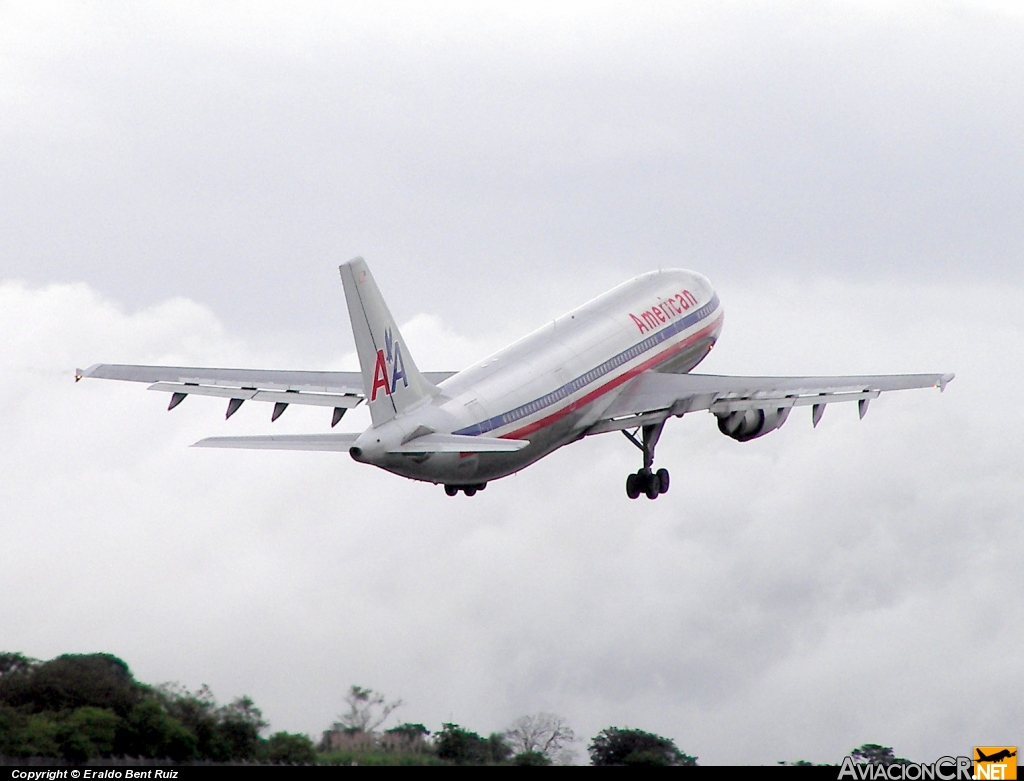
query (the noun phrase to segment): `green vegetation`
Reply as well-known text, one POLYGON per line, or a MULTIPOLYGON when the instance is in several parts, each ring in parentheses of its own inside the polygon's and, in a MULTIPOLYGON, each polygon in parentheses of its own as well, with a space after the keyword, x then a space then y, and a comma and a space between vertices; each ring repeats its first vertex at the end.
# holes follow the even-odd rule
MULTIPOLYGON (((501 765, 540 766, 572 763, 576 736, 564 718, 547 712, 520 717, 507 730, 483 736, 456 723, 445 723, 434 735, 421 723, 404 723, 382 730, 388 718, 403 704, 371 689, 352 685, 344 697, 347 709, 315 745, 308 735, 279 732, 263 737, 267 724, 252 699, 243 696, 219 706, 206 685, 193 692, 177 684, 149 685, 136 681, 126 663, 111 654, 66 654, 43 662, 15 653, 0 653, 0 758, 53 757, 75 762, 114 757, 165 759, 177 762, 241 762, 307 765, 501 765)), ((679 750, 672 739, 635 729, 608 727, 593 738, 588 750, 593 766, 626 765, 695 766, 697 758, 679 750)), ((865 744, 849 753, 855 762, 887 765, 909 761, 895 757, 891 748, 875 744, 865 744)), ((779 764, 810 765, 804 760, 779 764)))
POLYGON ((552 761, 542 753, 537 751, 527 751, 515 755, 511 760, 511 764, 517 766, 548 766, 552 764, 552 761))
POLYGON ((242 697, 225 706, 218 706, 207 686, 193 693, 176 686, 153 687, 136 682, 125 662, 109 654, 64 655, 43 663, 18 654, 0 653, 0 755, 12 757, 45 756, 80 761, 98 757, 123 756, 177 760, 308 762, 316 758, 313 744, 307 736, 278 733, 266 740, 259 735, 266 725, 251 699, 242 697))
MULTIPOLYGON (((855 764, 867 764, 888 766, 894 764, 909 764, 910 760, 903 758, 895 757, 892 748, 874 744, 865 744, 850 751, 849 755, 855 764)), ((778 765, 793 766, 814 766, 814 763, 803 760, 798 760, 793 762, 780 761, 778 765)), ((836 766, 825 763, 818 766, 836 766)))
POLYGON ((895 757, 892 747, 886 747, 876 744, 865 744, 858 748, 853 750, 850 755, 856 764, 879 764, 887 766, 893 764, 907 764, 911 761, 904 758, 895 757))
POLYGON ((658 766, 696 766, 696 758, 685 754, 679 750, 671 739, 638 730, 612 727, 601 731, 588 748, 593 766, 653 765, 658 766))
POLYGON ((512 749, 506 744, 502 735, 495 733, 486 738, 455 724, 445 723, 442 729, 435 737, 434 741, 438 757, 455 765, 485 765, 506 763, 512 756, 512 749))

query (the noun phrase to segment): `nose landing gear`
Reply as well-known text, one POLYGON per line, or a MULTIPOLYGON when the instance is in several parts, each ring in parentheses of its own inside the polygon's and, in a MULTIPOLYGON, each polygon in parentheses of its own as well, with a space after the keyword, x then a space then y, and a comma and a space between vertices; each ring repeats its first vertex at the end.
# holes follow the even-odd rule
POLYGON ((663 468, 653 471, 654 450, 664 425, 664 421, 655 424, 641 426, 642 441, 638 440, 635 432, 631 433, 623 429, 622 433, 644 453, 644 466, 638 472, 628 475, 626 482, 626 494, 631 499, 636 499, 642 493, 652 500, 657 498, 661 494, 668 492, 670 484, 670 476, 668 471, 663 468))

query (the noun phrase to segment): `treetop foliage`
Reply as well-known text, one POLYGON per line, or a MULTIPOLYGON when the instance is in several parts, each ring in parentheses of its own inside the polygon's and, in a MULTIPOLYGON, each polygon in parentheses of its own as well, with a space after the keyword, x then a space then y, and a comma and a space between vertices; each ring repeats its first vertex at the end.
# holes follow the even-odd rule
MULTIPOLYGON (((280 764, 387 765, 503 765, 538 766, 570 763, 576 737, 565 718, 547 712, 519 717, 507 730, 484 736, 454 723, 445 723, 433 736, 423 723, 404 723, 379 731, 401 703, 367 687, 351 686, 344 698, 349 708, 325 734, 318 748, 307 735, 278 732, 263 738, 268 725, 259 709, 247 695, 220 706, 207 685, 192 692, 180 684, 146 685, 135 680, 127 663, 110 654, 66 654, 44 662, 16 653, 0 653, 0 757, 61 757, 75 762, 117 756, 179 761, 260 762, 280 764)), ((679 750, 672 739, 635 729, 608 727, 593 738, 588 750, 593 766, 626 765, 695 766, 697 758, 679 750)), ((891 747, 866 743, 849 753, 855 762, 886 765, 909 762, 895 756, 891 747)), ((804 760, 784 764, 807 765, 804 760)))
MULTIPOLYGON (((855 764, 876 764, 886 766, 894 764, 909 764, 910 760, 904 758, 894 757, 893 748, 870 743, 851 750, 849 755, 855 764)), ((803 760, 798 760, 794 762, 779 762, 780 765, 799 766, 813 766, 814 763, 803 760)))
POLYGON ((403 723, 392 728, 385 730, 385 735, 400 737, 411 741, 420 740, 424 740, 429 737, 430 732, 423 724, 415 723, 403 723))
POLYGON ((512 765, 519 766, 549 766, 553 764, 552 760, 542 753, 538 751, 526 751, 514 755, 511 761, 512 765))
POLYGON ((118 716, 125 717, 140 698, 139 686, 135 681, 126 663, 111 654, 63 655, 46 662, 31 660, 18 654, 4 654, 0 664, 3 673, 0 677, 0 701, 13 707, 24 707, 34 712, 71 710, 88 706, 113 710, 118 716))
POLYGON ((860 764, 879 764, 887 766, 893 764, 908 764, 910 760, 895 757, 892 748, 879 745, 880 744, 863 744, 863 745, 851 751, 850 755, 854 762, 860 764))
POLYGON ((292 734, 285 732, 277 732, 269 737, 262 752, 262 760, 277 764, 296 764, 301 765, 314 764, 317 759, 316 749, 312 741, 306 734, 292 734))
POLYGON ((672 739, 639 730, 612 727, 602 730, 595 738, 588 748, 593 766, 653 765, 662 766, 696 766, 696 758, 685 754, 679 750, 672 739))
POLYGON ((0 654, 0 686, 2 686, 2 680, 5 676, 28 672, 34 664, 39 664, 36 660, 31 659, 19 653, 12 653, 4 652, 0 654))
MULTIPOLYGON (((125 662, 111 654, 68 654, 43 662, 18 654, 0 653, 0 755, 18 757, 37 756, 62 757, 74 761, 113 756, 225 761, 262 759, 271 743, 259 736, 267 725, 252 700, 244 696, 219 707, 207 686, 193 693, 177 684, 154 687, 137 682, 125 662)), ((309 757, 312 742, 305 735, 306 748, 299 739, 286 741, 279 732, 274 743, 275 755, 309 757), (291 755, 280 746, 288 745, 291 755)))
POLYGON ((500 764, 512 758, 513 751, 505 741, 504 736, 498 733, 493 733, 486 738, 452 723, 444 723, 441 730, 435 734, 435 745, 438 757, 458 765, 477 765, 500 764))

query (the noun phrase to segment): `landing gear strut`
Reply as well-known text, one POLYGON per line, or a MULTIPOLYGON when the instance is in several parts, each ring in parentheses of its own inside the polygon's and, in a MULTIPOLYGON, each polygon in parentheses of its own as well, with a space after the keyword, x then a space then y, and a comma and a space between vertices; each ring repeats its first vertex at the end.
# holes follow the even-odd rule
POLYGON ((445 493, 449 496, 456 496, 459 491, 462 490, 466 496, 474 496, 477 492, 485 489, 487 484, 485 481, 484 483, 467 485, 458 485, 444 484, 445 493))
POLYGON ((664 421, 655 424, 645 425, 640 428, 642 440, 637 440, 636 431, 632 433, 622 430, 624 435, 644 453, 644 465, 638 472, 628 475, 626 482, 626 494, 631 499, 636 499, 642 493, 652 500, 657 498, 660 494, 667 493, 670 485, 670 479, 669 472, 664 468, 653 471, 653 464, 655 447, 664 426, 664 421))

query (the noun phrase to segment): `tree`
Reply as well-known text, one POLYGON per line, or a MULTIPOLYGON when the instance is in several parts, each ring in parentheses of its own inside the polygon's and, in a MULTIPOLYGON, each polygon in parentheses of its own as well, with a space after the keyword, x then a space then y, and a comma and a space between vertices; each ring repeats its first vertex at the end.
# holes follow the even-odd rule
POLYGON ((423 724, 417 723, 404 723, 386 730, 385 734, 394 736, 404 738, 410 741, 419 740, 424 740, 430 735, 430 731, 423 724))
POLYGON ((401 699, 388 703, 384 695, 371 689, 353 685, 345 697, 350 709, 339 718, 339 722, 335 726, 340 726, 344 731, 369 733, 374 731, 384 723, 393 711, 403 704, 401 699))
POLYGON ((518 718, 505 733, 505 739, 515 755, 538 753, 545 757, 549 763, 567 764, 571 759, 572 754, 570 745, 578 740, 565 718, 549 713, 532 714, 518 718))
POLYGON ((513 756, 513 751, 506 742, 502 733, 491 733, 486 740, 487 748, 488 762, 495 764, 499 764, 507 762, 513 756))
POLYGON ((492 733, 487 739, 474 732, 465 729, 455 724, 445 723, 435 737, 435 744, 439 758, 461 765, 499 764, 507 761, 513 753, 501 733, 492 733))
POLYGON ((26 657, 23 654, 4 652, 0 654, 0 680, 6 677, 26 674, 39 664, 38 660, 33 659, 26 657))
POLYGON ((124 717, 139 700, 140 690, 126 663, 111 654, 63 655, 44 663, 36 663, 18 654, 4 654, 0 660, 0 666, 6 668, 0 678, 0 700, 12 706, 29 708, 32 712, 73 710, 83 707, 93 707, 111 710, 119 716, 124 717))
POLYGON ((251 698, 242 697, 225 706, 218 706, 210 690, 205 686, 193 693, 178 685, 148 686, 135 681, 126 663, 111 654, 64 655, 43 663, 16 653, 0 653, 0 755, 62 757, 77 761, 114 755, 171 759, 177 761, 200 759, 222 761, 254 759, 266 743, 259 734, 267 726, 251 698))
POLYGON ((230 758, 230 753, 219 731, 219 714, 213 694, 209 687, 205 685, 193 693, 179 684, 163 684, 155 690, 162 701, 166 711, 195 737, 195 754, 197 758, 225 761, 230 758))
POLYGON ((316 750, 312 741, 306 734, 290 734, 286 732, 279 732, 272 735, 261 748, 260 755, 263 760, 277 764, 300 765, 306 765, 316 763, 316 750))
POLYGON ((687 766, 696 766, 696 757, 689 756, 679 750, 671 739, 638 730, 611 727, 601 731, 588 748, 593 766, 648 765, 687 766))
POLYGON ((28 718, 21 736, 21 744, 19 749, 16 753, 21 756, 45 756, 54 757, 60 755, 59 733, 60 727, 51 714, 32 714, 28 718))
POLYGON ((230 759, 253 759, 259 749, 260 737, 259 732, 268 725, 262 718, 262 714, 249 697, 243 696, 217 710, 219 719, 218 730, 227 748, 230 759))
POLYGON ((852 750, 850 755, 855 763, 860 764, 879 764, 887 766, 893 764, 907 764, 910 760, 895 757, 891 747, 886 747, 876 744, 865 744, 860 747, 852 750))
POLYGON ((166 684, 155 690, 172 721, 181 725, 194 739, 194 753, 197 758, 208 759, 221 762, 240 759, 252 759, 258 751, 260 740, 259 733, 267 726, 260 711, 249 697, 242 697, 225 706, 218 707, 210 689, 205 685, 195 692, 190 692, 179 685, 166 684))
POLYGON ((548 766, 552 764, 552 761, 542 753, 537 751, 528 751, 516 754, 511 761, 512 765, 519 766, 548 766))
POLYGON ((123 722, 112 710, 89 706, 84 706, 74 710, 59 725, 57 735, 62 755, 68 760, 81 761, 111 754, 117 733, 123 722))
POLYGON ((197 738, 180 721, 169 714, 163 702, 155 692, 148 688, 143 698, 128 714, 115 742, 114 753, 123 756, 166 758, 182 761, 194 758, 197 750, 197 738))
POLYGON ((60 755, 60 747, 58 741, 58 723, 53 719, 54 714, 27 714, 5 705, 0 704, 0 756, 18 757, 39 756, 55 757, 60 755))
POLYGON ((461 765, 466 764, 483 764, 487 758, 486 741, 477 734, 452 723, 444 723, 441 730, 435 734, 435 744, 439 758, 461 765))

